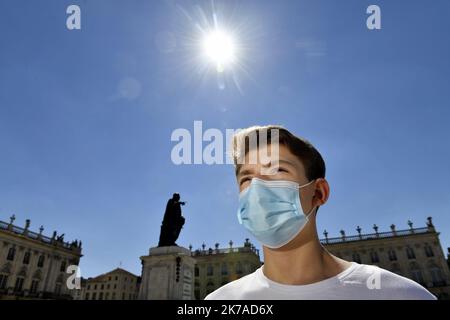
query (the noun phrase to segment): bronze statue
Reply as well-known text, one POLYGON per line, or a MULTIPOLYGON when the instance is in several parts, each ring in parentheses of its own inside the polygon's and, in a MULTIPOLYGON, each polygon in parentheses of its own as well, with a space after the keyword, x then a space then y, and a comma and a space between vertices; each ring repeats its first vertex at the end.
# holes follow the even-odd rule
POLYGON ((175 242, 178 238, 181 230, 185 222, 185 218, 181 215, 181 205, 185 205, 185 202, 180 202, 180 196, 178 193, 174 193, 172 198, 168 200, 163 220, 161 227, 161 231, 160 236, 158 247, 169 246, 178 246, 175 242))

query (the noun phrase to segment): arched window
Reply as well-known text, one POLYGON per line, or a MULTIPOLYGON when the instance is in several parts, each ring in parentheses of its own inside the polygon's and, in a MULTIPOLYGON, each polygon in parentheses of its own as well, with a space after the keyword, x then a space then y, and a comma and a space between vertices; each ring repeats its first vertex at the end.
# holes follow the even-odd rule
POLYGON ((60 272, 66 272, 66 264, 67 264, 65 260, 64 259, 61 263, 60 270, 60 272))
POLYGON ((242 274, 243 270, 242 269, 242 265, 240 261, 238 261, 236 265, 236 274, 242 274))
POLYGON ((226 262, 222 263, 221 274, 223 275, 227 275, 228 273, 228 268, 226 263, 224 263, 226 262))
POLYGON ((30 259, 30 252, 25 252, 23 260, 23 264, 27 264, 28 266, 30 259))
POLYGON ((12 261, 13 261, 15 257, 16 249, 13 247, 11 247, 8 252, 7 259, 7 260, 12 261))
POLYGON ((426 256, 429 257, 434 257, 434 253, 432 247, 428 245, 427 244, 424 248, 426 256))
POLYGON ((390 261, 397 261, 397 256, 395 250, 391 249, 388 252, 388 256, 390 261))
POLYGON ((8 275, 4 274, 0 274, 0 290, 2 290, 6 289, 8 279, 8 275))
POLYGON ((414 250, 410 247, 407 247, 406 250, 407 258, 410 259, 414 259, 416 258, 414 250))
POLYGON ((370 254, 372 263, 379 263, 379 257, 376 251, 371 251, 370 254))
POLYGON ((410 263, 411 278, 418 283, 423 284, 421 285, 425 284, 425 281, 424 281, 422 272, 420 266, 415 262, 410 263))
POLYGON ((445 286, 446 284, 445 280, 443 279, 442 272, 440 268, 436 266, 434 266, 430 268, 430 272, 433 284, 433 286, 437 287, 441 286, 445 286))
POLYGON ((24 279, 23 277, 18 277, 17 276, 16 281, 14 288, 14 292, 17 293, 21 292, 23 287, 24 279))
POLYGON ((39 283, 40 281, 36 279, 33 279, 31 285, 30 290, 30 294, 36 294, 39 286, 39 283))
POLYGON ((352 260, 357 263, 361 263, 361 259, 359 253, 353 253, 352 256, 352 260))
POLYGON ((214 274, 214 270, 212 265, 210 263, 207 267, 207 274, 208 276, 212 276, 214 274))
POLYGON ((194 273, 195 271, 195 276, 198 277, 199 275, 199 267, 197 266, 195 266, 195 270, 194 273))
POLYGON ((44 255, 40 255, 38 261, 37 266, 42 268, 44 265, 45 260, 45 256, 44 255))

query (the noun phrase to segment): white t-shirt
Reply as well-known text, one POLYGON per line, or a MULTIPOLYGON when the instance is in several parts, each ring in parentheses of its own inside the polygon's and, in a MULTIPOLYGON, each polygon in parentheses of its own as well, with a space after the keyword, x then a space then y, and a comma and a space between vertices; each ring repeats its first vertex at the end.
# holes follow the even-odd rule
POLYGON ((345 300, 357 299, 361 300, 392 299, 433 300, 437 298, 419 284, 409 279, 375 266, 360 264, 352 262, 351 266, 336 276, 312 284, 302 285, 286 285, 275 282, 267 278, 264 274, 262 266, 254 272, 248 275, 227 284, 209 294, 205 299, 208 300, 330 300, 334 299, 345 300))

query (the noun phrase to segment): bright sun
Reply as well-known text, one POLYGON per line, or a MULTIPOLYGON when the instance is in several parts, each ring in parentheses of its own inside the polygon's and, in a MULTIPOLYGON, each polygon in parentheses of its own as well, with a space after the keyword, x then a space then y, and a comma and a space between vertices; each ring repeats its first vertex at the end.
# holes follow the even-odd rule
POLYGON ((204 51, 208 59, 213 63, 214 63, 218 72, 223 72, 225 68, 229 65, 234 62, 235 58, 235 45, 231 35, 221 30, 213 30, 206 35, 204 39, 203 45, 204 51))

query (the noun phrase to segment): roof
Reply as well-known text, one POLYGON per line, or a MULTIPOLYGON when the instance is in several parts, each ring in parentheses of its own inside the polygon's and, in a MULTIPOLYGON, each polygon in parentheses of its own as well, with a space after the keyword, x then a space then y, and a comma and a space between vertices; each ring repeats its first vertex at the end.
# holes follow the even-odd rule
POLYGON ((106 277, 120 273, 122 274, 126 274, 133 277, 138 278, 138 276, 124 269, 120 268, 117 268, 113 270, 103 274, 99 275, 95 277, 91 278, 88 279, 89 282, 94 282, 107 281, 106 277))

